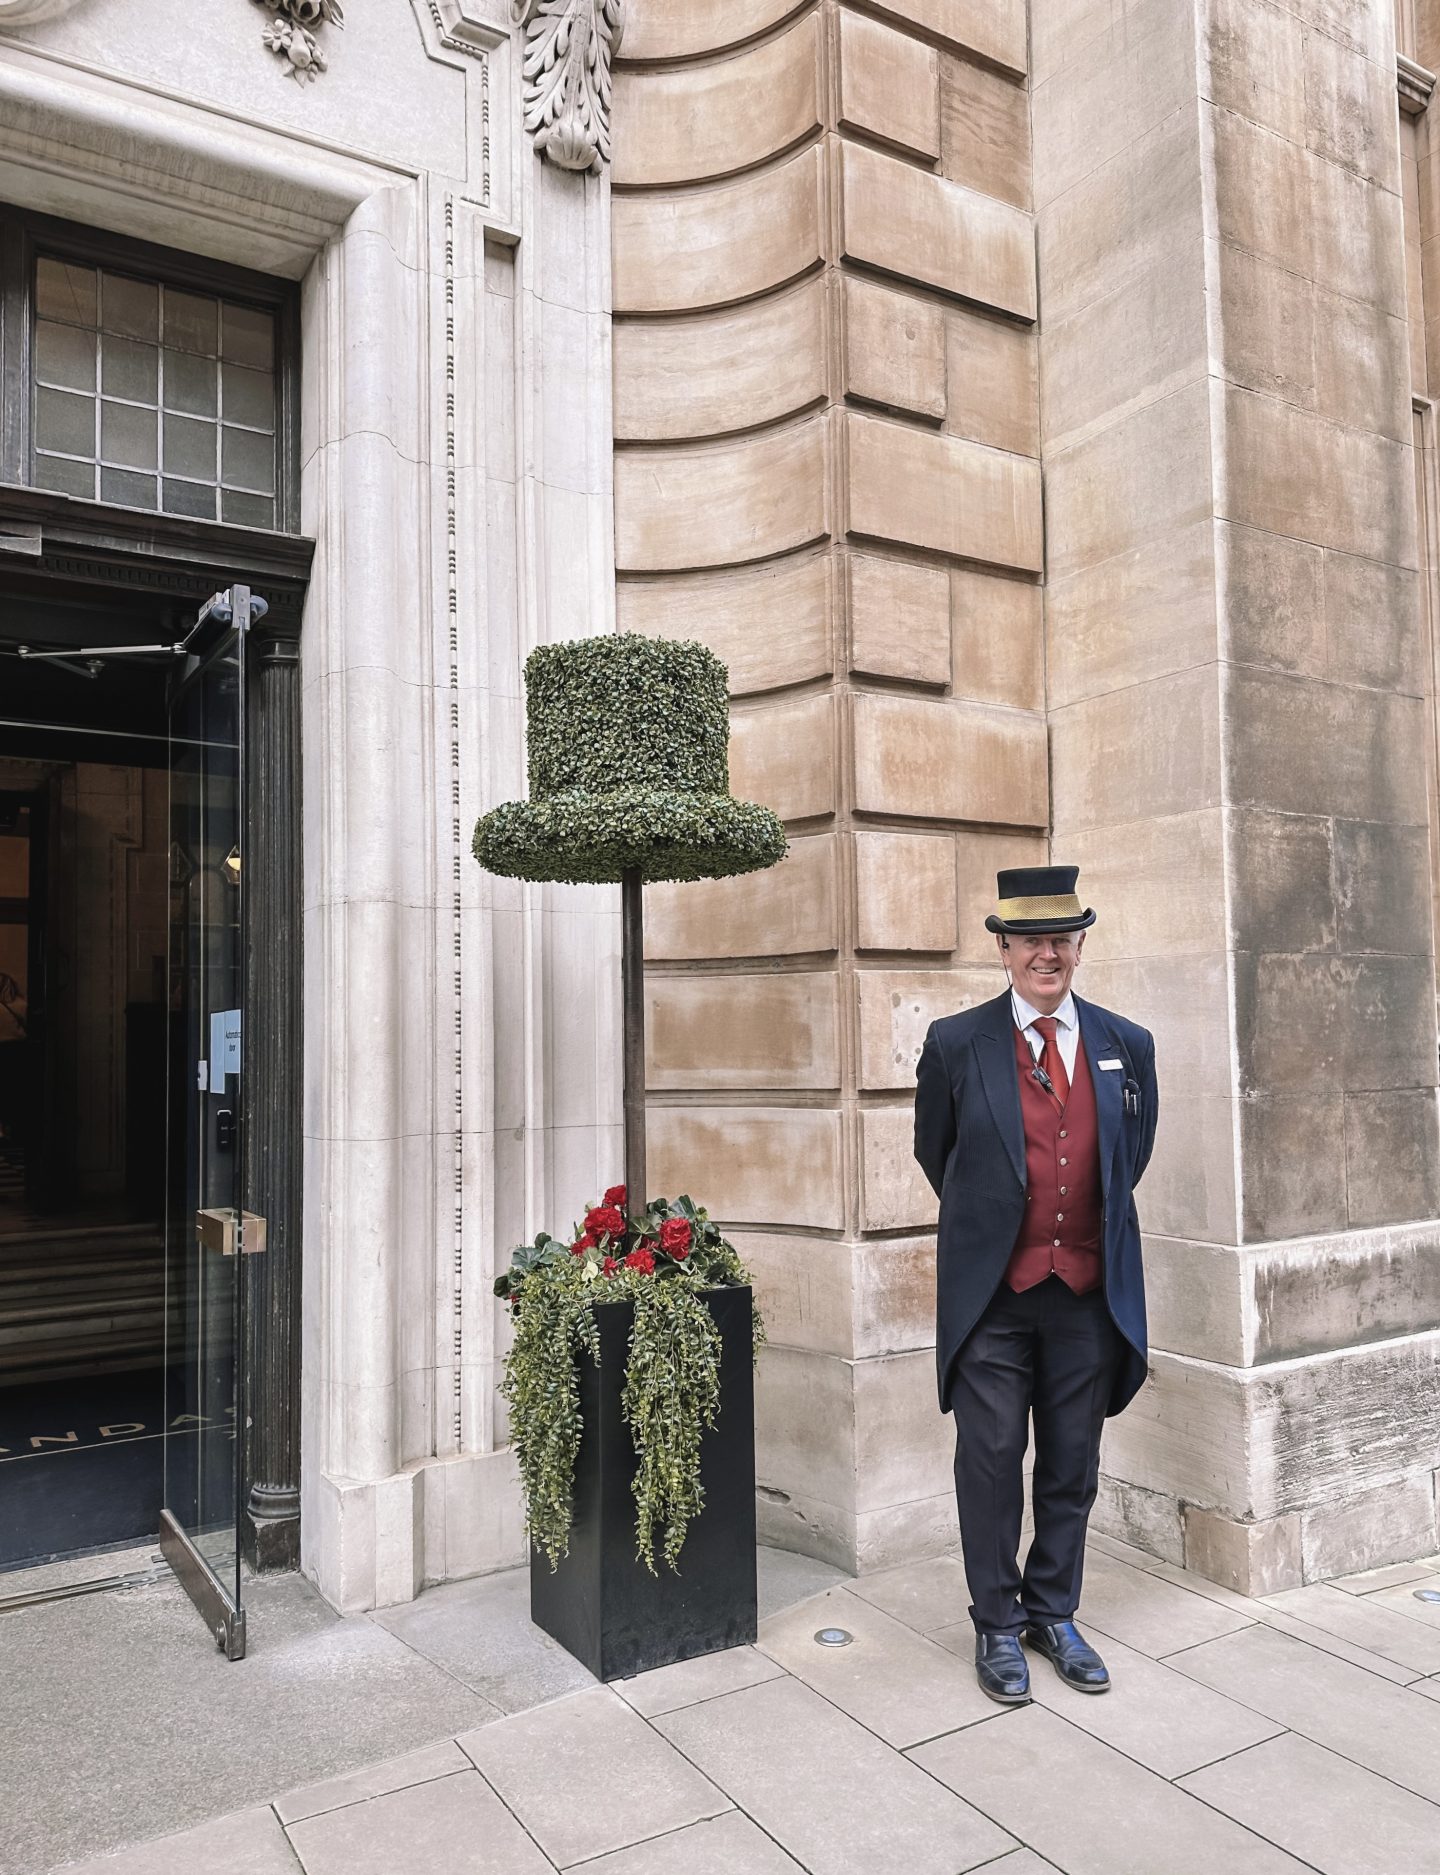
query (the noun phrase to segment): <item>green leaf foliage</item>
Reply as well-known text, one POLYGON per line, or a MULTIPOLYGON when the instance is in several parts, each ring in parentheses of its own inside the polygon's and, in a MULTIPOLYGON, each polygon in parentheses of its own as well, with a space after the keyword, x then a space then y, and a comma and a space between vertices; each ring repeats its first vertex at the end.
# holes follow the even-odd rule
POLYGON ((612 882, 633 867, 648 881, 685 881, 729 876, 773 866, 787 852, 783 825, 771 808, 736 800, 728 793, 728 680, 725 665, 698 642, 652 639, 636 634, 609 634, 535 649, 525 663, 530 801, 506 803, 478 820, 473 853, 486 870, 506 876, 573 883, 612 882))
MULTIPOLYGON (((548 1237, 517 1249, 494 1289, 511 1307, 515 1330, 502 1382, 525 1499, 529 1536, 555 1567, 568 1548, 575 1463, 582 1431, 577 1361, 601 1358, 593 1310, 609 1303, 627 1301, 634 1307, 621 1402, 638 1460, 634 1479, 637 1555, 655 1574, 657 1544, 667 1566, 676 1570, 689 1525, 704 1507, 699 1471, 701 1438, 719 1414, 721 1340, 704 1296, 716 1287, 750 1285, 749 1274, 708 1214, 687 1198, 673 1204, 662 1197, 628 1218, 624 1237, 593 1244, 577 1226, 570 1246, 548 1237), (667 1220, 684 1220, 690 1236, 672 1222, 673 1252, 664 1249, 662 1229, 667 1220)), ((755 1350, 764 1342, 764 1321, 752 1300, 755 1350)))

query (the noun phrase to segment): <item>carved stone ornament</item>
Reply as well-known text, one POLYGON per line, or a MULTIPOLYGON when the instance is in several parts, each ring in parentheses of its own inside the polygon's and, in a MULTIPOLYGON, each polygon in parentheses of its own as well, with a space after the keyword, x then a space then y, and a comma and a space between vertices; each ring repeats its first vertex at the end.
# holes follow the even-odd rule
POLYGON ((54 19, 70 11, 79 0, 0 0, 0 29, 33 25, 54 19))
POLYGON ((599 170, 610 155, 611 60, 619 45, 623 26, 624 0, 512 0, 514 19, 527 28, 523 62, 525 127, 534 135, 537 151, 557 166, 576 171, 599 170))
POLYGON ((327 68, 327 56, 316 37, 315 29, 328 25, 343 26, 343 14, 340 0, 254 0, 274 16, 261 34, 264 44, 283 61, 286 75, 302 82, 310 82, 327 68))

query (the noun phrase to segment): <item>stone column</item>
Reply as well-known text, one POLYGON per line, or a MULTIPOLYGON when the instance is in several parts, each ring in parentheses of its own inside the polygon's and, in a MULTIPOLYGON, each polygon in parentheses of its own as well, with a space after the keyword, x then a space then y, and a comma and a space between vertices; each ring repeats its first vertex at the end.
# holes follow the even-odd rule
POLYGON ((1101 917, 1087 951, 1087 988, 1156 1030, 1162 1090, 1160 1141, 1141 1196, 1152 1324, 1152 1381, 1106 1437, 1101 1522, 1115 1533, 1252 1592, 1433 1551, 1440 1406, 1440 1174, 1427 820, 1428 652, 1417 603, 1417 539, 1392 0, 1134 0, 1096 8, 1032 0, 1032 50, 1047 542, 1046 632, 1055 852, 1078 862, 1101 917))
POLYGON ((634 4, 616 86, 614 235, 617 606, 621 628, 705 640, 729 663, 733 696, 732 785, 785 817, 793 850, 773 873, 647 893, 651 1191, 688 1192, 722 1219, 756 1274, 771 1333, 757 1383, 762 1535, 855 1568, 877 1567, 954 1541, 950 1427, 936 1409, 933 1349, 933 1198, 911 1159, 913 1069, 928 1021, 1004 987, 983 923, 997 867, 1043 857, 1048 813, 1040 612, 1041 520, 1024 0, 887 0, 882 20, 837 4, 634 4))

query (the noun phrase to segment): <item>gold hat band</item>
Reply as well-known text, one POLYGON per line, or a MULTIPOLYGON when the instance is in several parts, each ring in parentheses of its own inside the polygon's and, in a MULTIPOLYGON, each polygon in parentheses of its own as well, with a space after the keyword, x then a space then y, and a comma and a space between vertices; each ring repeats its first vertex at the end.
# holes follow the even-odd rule
POLYGON ((1068 919, 1081 917, 1082 909, 1078 896, 1067 894, 1053 896, 1012 898, 999 901, 996 914, 1003 922, 1026 921, 1055 917, 1068 919))

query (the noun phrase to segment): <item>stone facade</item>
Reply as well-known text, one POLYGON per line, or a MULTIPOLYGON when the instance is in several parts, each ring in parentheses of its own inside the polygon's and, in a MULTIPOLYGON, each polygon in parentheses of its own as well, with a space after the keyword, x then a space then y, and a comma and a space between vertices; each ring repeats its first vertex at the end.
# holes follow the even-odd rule
POLYGON ((1030 0, 892 0, 861 13, 837 0, 718 9, 636 0, 617 88, 615 254, 618 615, 635 629, 698 634, 732 662, 736 774, 790 821, 792 857, 771 877, 651 895, 652 1108, 659 1182, 702 1189, 739 1230, 767 1294, 774 1342, 761 1367, 761 1503, 769 1536, 862 1569, 952 1541, 947 1428, 934 1415, 929 1340, 932 1199, 908 1159, 912 1067, 928 1020, 1002 987, 981 922, 997 866, 1045 854, 1076 861, 1099 912, 1081 987, 1156 1030, 1164 1117, 1143 1198, 1154 1354, 1150 1384, 1106 1436, 1102 1526, 1251 1589, 1435 1548, 1440 1333, 1440 1177, 1431 888, 1435 817, 1430 279, 1434 269, 1426 71, 1440 53, 1440 9, 1383 0, 1030 0))

